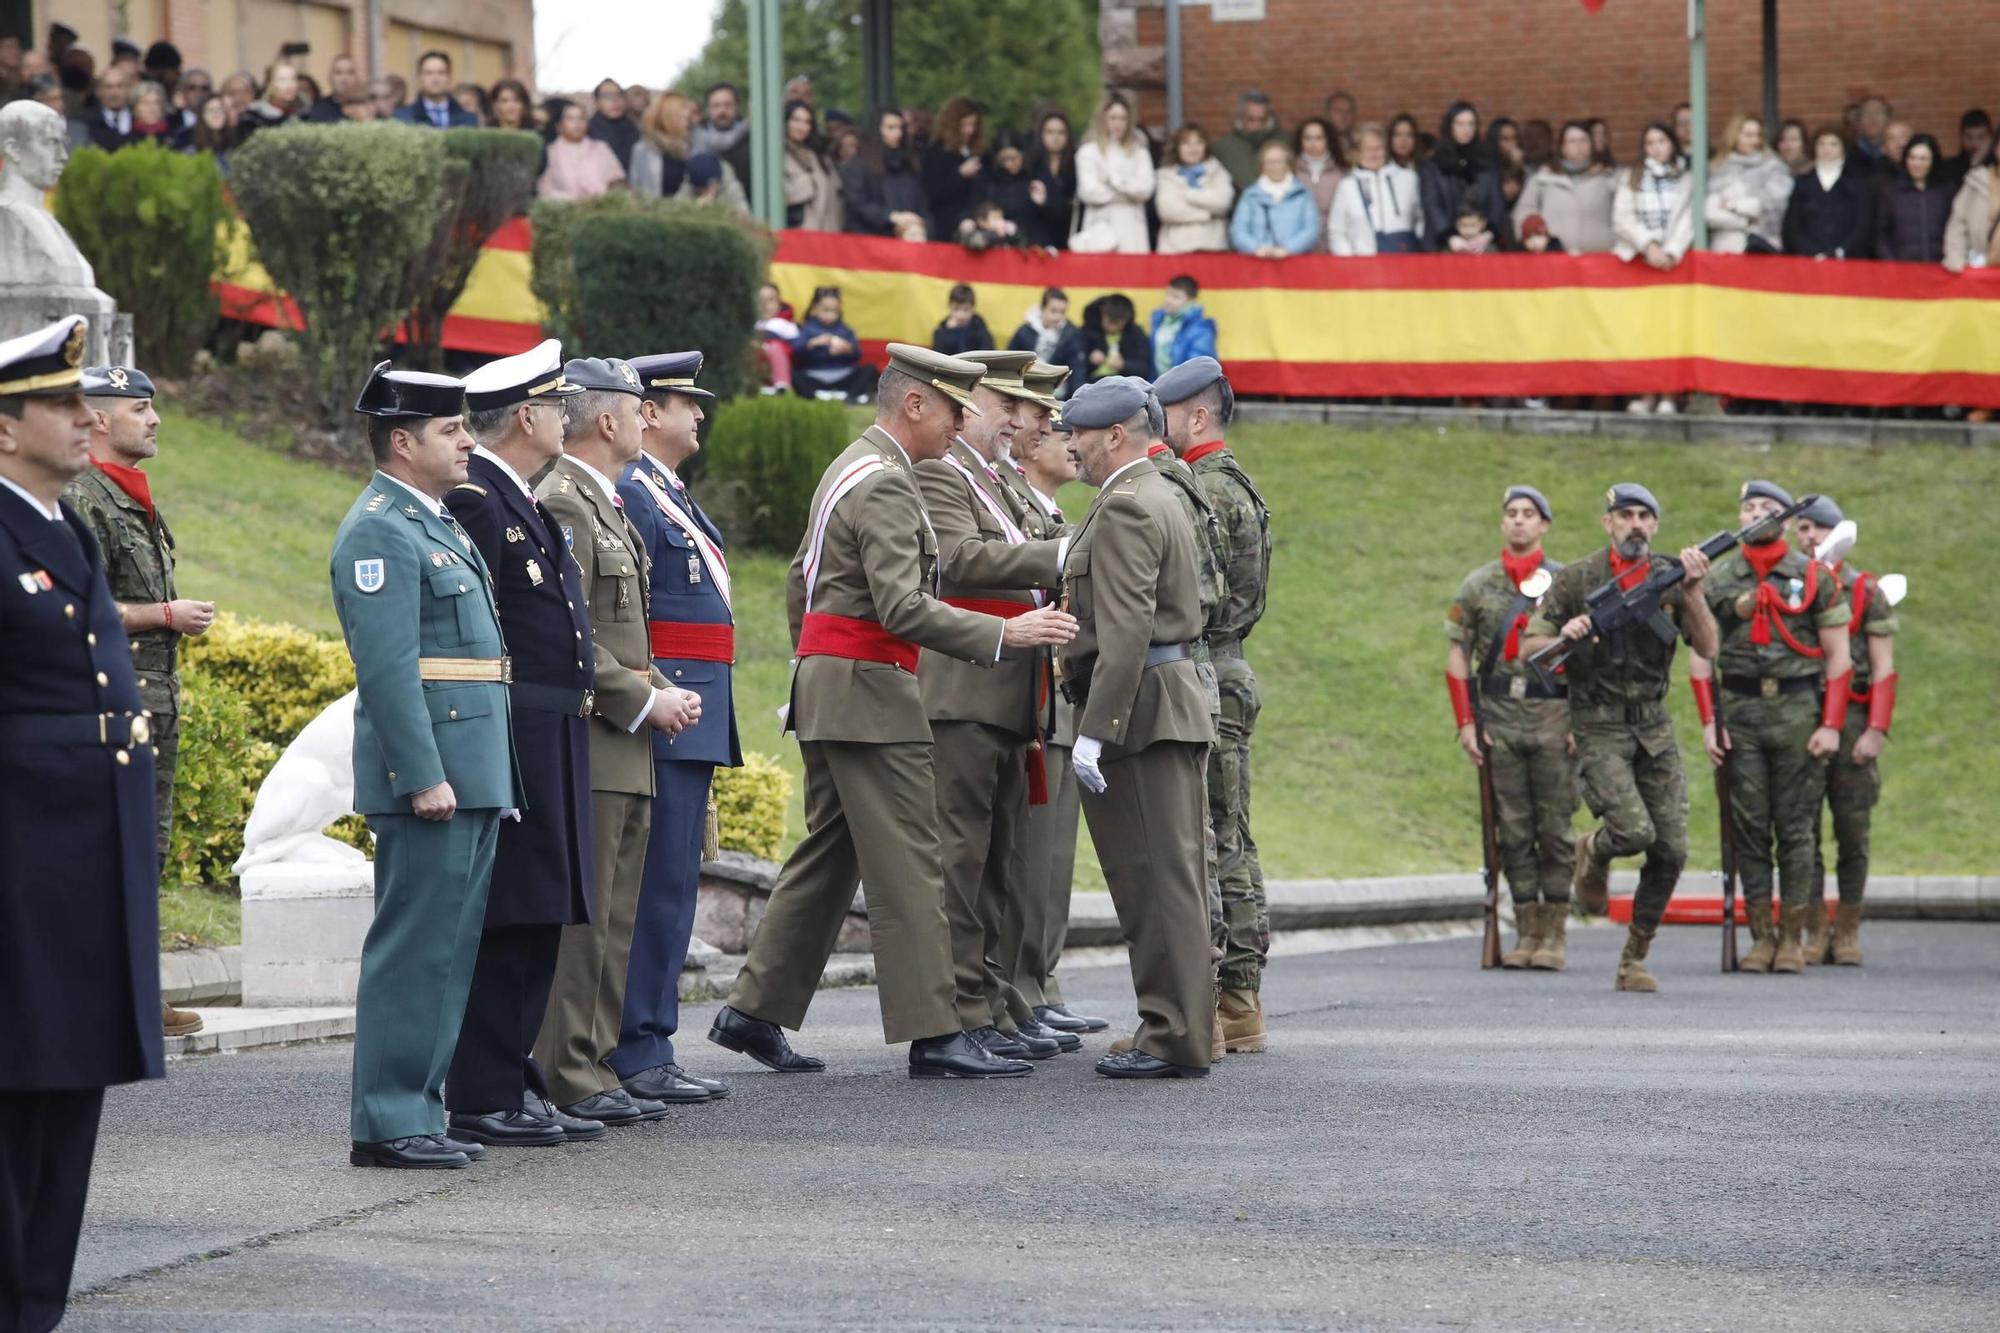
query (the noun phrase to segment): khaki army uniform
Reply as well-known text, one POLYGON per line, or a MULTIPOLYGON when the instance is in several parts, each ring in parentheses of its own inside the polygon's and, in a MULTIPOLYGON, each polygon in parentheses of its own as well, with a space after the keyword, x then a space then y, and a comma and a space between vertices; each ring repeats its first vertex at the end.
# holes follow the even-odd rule
POLYGON ((1738 599, 1756 591, 1760 580, 1740 548, 1713 566, 1703 588, 1720 630, 1721 646, 1715 669, 1721 723, 1730 740, 1729 779, 1738 872, 1752 933, 1760 943, 1771 938, 1774 865, 1783 905, 1795 933, 1818 879, 1817 828, 1828 763, 1807 753, 1807 743, 1820 721, 1824 663, 1818 646, 1818 630, 1846 626, 1852 612, 1840 599, 1837 581, 1798 552, 1788 550, 1764 581, 1775 587, 1786 605, 1771 613, 1768 631, 1756 633, 1755 619, 1738 616, 1738 599))
MULTIPOLYGON (((113 599, 120 604, 154 604, 175 601, 174 538, 162 514, 151 513, 94 465, 68 483, 62 497, 88 523, 101 549, 113 599)), ((175 629, 160 628, 131 634, 132 662, 144 707, 152 713, 152 734, 157 753, 155 767, 157 854, 163 866, 170 847, 181 687, 177 666, 178 648, 183 635, 175 629)))
POLYGON ((1207 779, 1210 822, 1214 833, 1224 933, 1219 982, 1226 989, 1258 991, 1271 937, 1263 875, 1249 821, 1251 740, 1262 705, 1257 680, 1242 645, 1265 611, 1272 548, 1268 506, 1231 451, 1219 443, 1192 447, 1186 456, 1215 518, 1224 591, 1204 634, 1219 694, 1218 742, 1211 751, 1207 779))
MULTIPOLYGON (((1854 760, 1854 746, 1868 726, 1868 700, 1872 677, 1866 639, 1892 636, 1900 629, 1895 609, 1876 587, 1874 576, 1843 565, 1834 567, 1840 600, 1849 607, 1853 678, 1840 749, 1828 765, 1825 804, 1831 819, 1837 851, 1836 871, 1841 912, 1857 923, 1869 872, 1872 811, 1880 797, 1882 781, 1876 758, 1859 765, 1854 760)), ((1824 869, 1820 828, 1814 828, 1815 884, 1824 886, 1824 869)), ((1819 963, 1823 958, 1808 951, 1808 962, 1819 963)), ((1823 909, 1823 886, 1818 892, 1823 909)), ((1851 929, 1843 919, 1843 930, 1851 929)))

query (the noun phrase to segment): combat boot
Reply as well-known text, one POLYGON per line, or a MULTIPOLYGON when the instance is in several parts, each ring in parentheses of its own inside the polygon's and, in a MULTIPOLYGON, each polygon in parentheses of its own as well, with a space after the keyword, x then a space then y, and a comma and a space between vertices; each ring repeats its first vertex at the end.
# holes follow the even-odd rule
POLYGON ((1864 960, 1858 942, 1858 933, 1861 916, 1861 902, 1842 901, 1837 904, 1832 940, 1832 960, 1836 965, 1861 966, 1864 960))
POLYGON ((1608 882, 1610 870, 1609 863, 1597 860, 1592 850, 1594 835, 1588 833, 1578 838, 1575 849, 1575 865, 1573 884, 1575 899, 1584 912, 1590 915, 1600 916, 1608 914, 1608 882))
POLYGON ((1801 939, 1806 908, 1801 906, 1781 906, 1776 950, 1770 970, 1774 973, 1800 973, 1804 971, 1805 962, 1801 939))
POLYGON ((1543 905, 1535 902, 1515 904, 1517 939, 1516 947, 1502 955, 1501 966, 1508 969, 1522 969, 1530 966, 1530 960, 1540 947, 1544 928, 1543 905))
POLYGON ((1228 1049, 1226 1034, 1226 1023, 1220 1007, 1220 1001, 1218 992, 1218 1007, 1213 1017, 1211 1043, 1211 1064, 1218 1063, 1226 1056, 1228 1049))
POLYGON ((194 1011, 175 1008, 162 999, 163 1033, 165 1037, 177 1037, 195 1034, 203 1030, 204 1022, 200 1015, 194 1011))
POLYGON ((1812 894, 1806 906, 1806 937, 1804 949, 1805 962, 1809 967, 1831 961, 1831 945, 1828 919, 1823 892, 1812 894))
POLYGON ((1541 904, 1542 933, 1536 938, 1536 946, 1530 964, 1535 970, 1562 971, 1566 963, 1566 927, 1568 916, 1568 904, 1562 901, 1541 904))
POLYGON ((1260 992, 1232 987, 1219 991, 1218 1014, 1227 1051, 1233 1053, 1261 1053, 1267 1050, 1267 1037, 1260 992))
POLYGON ((1643 963, 1656 931, 1630 926, 1626 943, 1618 964, 1614 990, 1644 993, 1658 992, 1658 983, 1643 963))
POLYGON ((1761 904, 1754 902, 1746 903, 1748 923, 1753 939, 1753 946, 1740 960, 1739 971, 1765 973, 1771 971, 1777 948, 1776 930, 1770 914, 1770 906, 1767 900, 1761 904))

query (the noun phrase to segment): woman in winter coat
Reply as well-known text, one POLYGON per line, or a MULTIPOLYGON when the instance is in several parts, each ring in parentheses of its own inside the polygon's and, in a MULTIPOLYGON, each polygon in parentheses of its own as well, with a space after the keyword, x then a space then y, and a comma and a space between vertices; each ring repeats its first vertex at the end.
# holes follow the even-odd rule
POLYGON ((1951 207, 1948 189, 1937 181, 1941 153, 1934 135, 1922 134, 1914 136, 1904 150, 1901 170, 1885 188, 1881 206, 1877 256, 1882 259, 1906 262, 1937 263, 1944 258, 1944 238, 1951 207))
POLYGON ((1199 126, 1188 123, 1175 132, 1171 143, 1168 163, 1157 169, 1155 203, 1159 224, 1156 252, 1162 254, 1229 250, 1228 226, 1235 192, 1229 173, 1209 152, 1205 135, 1199 126))
POLYGON ((1070 122, 1062 112, 1052 111, 1044 115, 1037 130, 1037 149, 1029 156, 1030 197, 1035 209, 1034 225, 1026 232, 1029 244, 1059 249, 1066 247, 1071 226, 1071 215, 1076 193, 1076 173, 1070 122))
POLYGON ((1319 240, 1319 212, 1311 191, 1295 176, 1292 150, 1283 139, 1268 140, 1259 150, 1260 176, 1245 188, 1237 202, 1230 226, 1230 242, 1237 252, 1263 258, 1279 258, 1312 252, 1319 240))
POLYGON ((983 155, 987 147, 983 112, 977 101, 960 95, 945 102, 936 119, 934 139, 922 156, 922 172, 933 226, 932 239, 946 240, 956 236, 960 223, 968 217, 977 199, 984 167, 983 155))
POLYGON ((1641 161, 1617 175, 1613 206, 1614 253, 1623 261, 1641 260, 1662 272, 1675 267, 1692 243, 1692 187, 1689 173, 1681 168, 1677 143, 1670 126, 1656 121, 1643 132, 1641 161))
POLYGON ((1786 253, 1817 258, 1863 259, 1872 257, 1875 195, 1869 173, 1861 163, 1848 161, 1848 138, 1845 130, 1829 123, 1816 130, 1812 136, 1814 164, 1798 177, 1784 220, 1783 233, 1786 253))
POLYGON ((1781 249, 1783 219, 1794 189, 1795 177, 1784 161, 1766 147, 1762 121, 1754 115, 1737 115, 1729 121, 1723 140, 1724 150, 1711 161, 1705 210, 1709 229, 1709 249, 1719 254, 1776 253, 1781 249))
POLYGON ((1039 227, 1039 215, 1033 200, 1033 182, 1028 170, 1023 136, 1009 130, 998 136, 988 161, 980 191, 979 203, 998 205, 1007 221, 1013 224, 1018 244, 1041 245, 1035 238, 1039 227))
POLYGON ((787 226, 804 230, 841 231, 844 223, 838 178, 822 154, 814 107, 808 102, 793 100, 785 108, 785 156, 783 167, 787 226))
POLYGON ((847 232, 904 237, 919 233, 927 238, 932 232, 928 201, 919 172, 919 157, 907 147, 905 117, 894 108, 881 110, 874 132, 864 137, 859 154, 840 169, 847 232))
POLYGON ((1316 117, 1303 121, 1294 133, 1295 175, 1313 194, 1318 212, 1318 237, 1314 248, 1316 253, 1326 252, 1326 225, 1335 193, 1347 167, 1340 137, 1327 119, 1316 117))
POLYGON ((1436 223, 1426 245, 1433 250, 1443 249, 1453 231, 1451 224, 1463 202, 1475 202, 1486 216, 1493 235, 1505 245, 1513 235, 1508 212, 1500 205, 1499 171, 1480 136, 1479 115, 1469 102, 1454 102, 1444 115, 1436 147, 1418 169, 1423 215, 1436 223))
POLYGON ((1944 235, 1944 267, 1953 274, 1984 267, 2000 255, 2000 200, 2000 156, 1991 165, 1971 167, 1955 197, 1944 235))
POLYGON ((1530 178, 1514 208, 1513 219, 1516 224, 1530 215, 1542 216, 1552 237, 1570 254, 1606 252, 1614 248, 1613 201, 1617 187, 1616 173, 1597 166, 1589 130, 1583 122, 1573 120, 1563 126, 1556 163, 1541 168, 1530 178))
POLYGON ((1369 123, 1356 130, 1357 161, 1337 188, 1327 221, 1326 249, 1336 256, 1359 257, 1419 251, 1425 227, 1417 176, 1412 170, 1389 160, 1389 136, 1380 124, 1369 123))
POLYGON ((1145 207, 1157 187, 1154 166, 1146 137, 1136 128, 1130 104, 1119 94, 1111 94, 1099 109, 1087 138, 1076 153, 1077 197, 1084 207, 1080 224, 1070 238, 1070 249, 1087 253, 1149 253, 1149 241, 1145 207))

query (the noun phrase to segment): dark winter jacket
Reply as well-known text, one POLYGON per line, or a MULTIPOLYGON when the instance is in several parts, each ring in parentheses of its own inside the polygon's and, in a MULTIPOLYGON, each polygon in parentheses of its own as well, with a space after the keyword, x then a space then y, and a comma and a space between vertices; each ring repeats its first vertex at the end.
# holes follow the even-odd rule
POLYGON ((929 202, 929 212, 934 224, 932 240, 954 240, 960 222, 969 216, 983 181, 983 173, 968 179, 959 173, 966 158, 959 151, 932 144, 923 151, 922 171, 925 194, 929 202))
POLYGON ((948 355, 957 356, 967 352, 992 350, 994 345, 991 335, 982 318, 975 313, 964 327, 954 328, 941 321, 934 331, 932 349, 948 355))
POLYGON ((1461 205, 1469 199, 1479 206, 1498 245, 1510 248, 1514 236, 1510 211, 1501 188, 1500 171, 1485 141, 1477 136, 1471 144, 1459 145, 1452 136, 1451 123, 1469 104, 1455 102, 1445 115, 1434 151, 1417 169, 1421 212, 1425 221, 1423 244, 1430 251, 1443 251, 1455 232, 1455 219, 1461 205))
MULTIPOLYGON (((1052 354, 1042 359, 1051 364, 1061 365, 1070 370, 1070 376, 1059 389, 1057 396, 1065 400, 1087 380, 1089 368, 1082 330, 1073 324, 1064 324, 1052 354)), ((1010 351, 1037 351, 1041 328, 1036 322, 1023 322, 1007 345, 1010 351)))
POLYGON ((1086 306, 1082 328, 1085 359, 1083 373, 1086 378, 1097 378, 1113 373, 1136 377, 1151 382, 1156 375, 1150 337, 1139 327, 1137 317, 1117 337, 1117 344, 1123 364, 1122 369, 1112 372, 1102 360, 1092 365, 1092 354, 1108 352, 1110 344, 1102 322, 1102 305, 1105 298, 1100 298, 1086 306))
POLYGON ((1782 225, 1785 250, 1789 254, 1857 259, 1874 257, 1874 218, 1877 193, 1865 165, 1850 158, 1831 190, 1823 188, 1816 167, 1809 167, 1799 175, 1782 225))
POLYGON ((1060 171, 1051 171, 1045 160, 1038 156, 1029 173, 1030 181, 1040 181, 1045 189, 1045 201, 1036 208, 1035 226, 1027 235, 1028 242, 1033 245, 1066 249, 1071 228, 1076 182, 1073 153, 1066 153, 1060 171))
POLYGON ((1952 193, 1933 182, 1920 189, 1905 175, 1886 186, 1879 202, 1879 232, 1876 243, 1876 257, 1887 260, 1929 263, 1940 263, 1943 257, 1943 239, 1952 204, 1952 193))
POLYGON ((882 169, 871 168, 864 152, 839 168, 846 213, 846 231, 885 236, 894 234, 889 221, 891 212, 910 212, 925 218, 931 238, 937 238, 923 184, 908 157, 900 150, 885 150, 882 169))

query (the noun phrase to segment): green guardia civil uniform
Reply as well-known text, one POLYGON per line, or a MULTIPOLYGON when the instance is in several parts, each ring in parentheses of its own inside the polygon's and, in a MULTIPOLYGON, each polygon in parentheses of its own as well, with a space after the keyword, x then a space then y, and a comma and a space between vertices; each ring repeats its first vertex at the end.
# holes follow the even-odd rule
MULTIPOLYGON (((1873 676, 1867 650, 1868 639, 1893 637, 1900 629, 1895 608, 1881 592, 1873 576, 1843 563, 1833 568, 1839 600, 1849 607, 1852 669, 1851 695, 1842 731, 1840 750, 1828 765, 1825 798, 1837 849, 1836 873, 1840 903, 1860 905, 1869 875, 1872 811, 1881 796, 1882 780, 1877 759, 1856 764, 1853 748, 1869 724, 1869 700, 1873 676)), ((1825 882, 1822 858, 1816 862, 1814 884, 1825 882)), ((1817 827, 1813 838, 1816 858, 1822 857, 1817 827)))
POLYGON ((330 563, 334 604, 355 669, 354 800, 375 835, 375 915, 363 947, 357 1006, 351 1114, 353 1140, 372 1143, 445 1132, 446 1116, 440 1090, 458 1037, 476 960, 500 816, 520 806, 503 640, 486 564, 474 544, 438 504, 378 470, 339 526, 330 563), (449 781, 458 807, 449 820, 432 821, 412 814, 412 795, 449 781))

